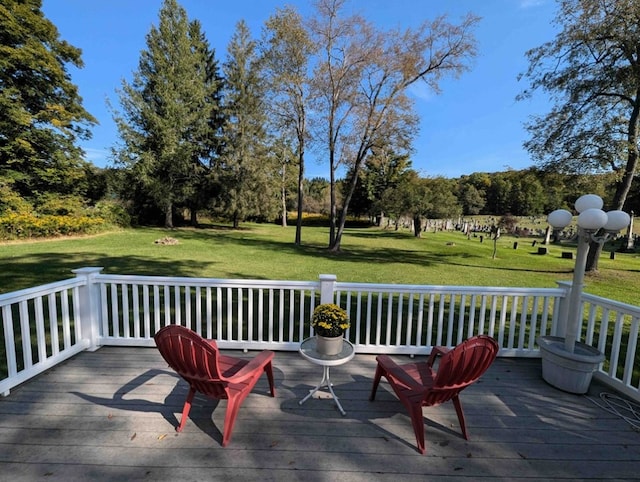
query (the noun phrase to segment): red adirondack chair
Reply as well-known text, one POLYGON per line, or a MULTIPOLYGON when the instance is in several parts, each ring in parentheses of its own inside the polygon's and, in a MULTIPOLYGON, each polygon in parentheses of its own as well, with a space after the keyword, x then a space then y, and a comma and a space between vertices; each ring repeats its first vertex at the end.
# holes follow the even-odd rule
POLYGON ((254 387, 263 372, 267 373, 271 396, 275 396, 272 363, 274 355, 273 351, 263 351, 250 360, 241 359, 220 354, 215 340, 206 340, 192 330, 180 325, 168 325, 157 332, 154 337, 158 349, 165 360, 189 385, 189 390, 183 409, 181 420, 175 431, 181 432, 186 422, 195 393, 199 392, 212 399, 228 399, 224 422, 222 446, 226 446, 231 437, 235 421, 241 404, 254 387))
POLYGON ((374 400, 381 376, 385 377, 401 402, 409 412, 414 430, 419 452, 425 454, 424 425, 422 407, 438 405, 449 400, 453 401, 464 438, 468 439, 463 410, 459 398, 459 393, 465 388, 476 381, 489 367, 496 358, 499 347, 494 339, 485 335, 479 335, 468 339, 452 349, 441 347, 434 347, 427 361, 398 365, 389 356, 381 355, 377 357, 377 366, 370 399, 374 400), (434 363, 439 355, 441 355, 437 369, 434 369, 434 363))

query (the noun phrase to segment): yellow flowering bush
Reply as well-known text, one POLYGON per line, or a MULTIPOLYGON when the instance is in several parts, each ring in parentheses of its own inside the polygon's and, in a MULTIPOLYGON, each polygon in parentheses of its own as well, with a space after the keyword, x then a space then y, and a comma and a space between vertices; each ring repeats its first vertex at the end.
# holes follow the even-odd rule
POLYGON ((85 234, 99 231, 105 223, 101 217, 76 216, 38 215, 32 213, 21 214, 13 213, 8 213, 0 216, 0 239, 18 239, 44 237, 50 237, 79 234, 85 234))
POLYGON ((317 334, 328 337, 337 337, 342 335, 344 331, 350 327, 350 324, 347 312, 342 308, 335 304, 326 303, 328 304, 322 304, 316 307, 313 313, 311 324, 317 334))

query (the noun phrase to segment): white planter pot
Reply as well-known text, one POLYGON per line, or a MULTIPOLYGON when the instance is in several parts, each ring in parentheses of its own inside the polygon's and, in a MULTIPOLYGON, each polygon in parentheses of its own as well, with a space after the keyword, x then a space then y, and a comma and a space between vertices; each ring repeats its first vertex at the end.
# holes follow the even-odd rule
POLYGON ((564 338, 552 336, 547 336, 538 338, 542 359, 542 378, 551 385, 564 391, 577 394, 583 394, 588 391, 593 373, 604 360, 605 356, 598 349, 577 341, 573 354, 567 351, 564 344, 564 338))
POLYGON ((342 352, 344 336, 332 337, 327 337, 316 335, 317 339, 316 344, 317 342, 316 349, 319 353, 326 355, 336 355, 342 352))

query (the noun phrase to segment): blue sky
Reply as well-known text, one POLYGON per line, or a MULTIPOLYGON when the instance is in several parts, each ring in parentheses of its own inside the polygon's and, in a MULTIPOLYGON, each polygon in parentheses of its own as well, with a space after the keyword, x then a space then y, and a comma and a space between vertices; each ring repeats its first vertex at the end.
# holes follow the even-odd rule
MULTIPOLYGON (((480 51, 469 72, 458 79, 446 79, 441 84, 442 94, 436 95, 423 89, 412 89, 420 119, 420 130, 414 142, 413 167, 423 176, 457 177, 475 172, 492 172, 530 167, 533 163, 522 145, 528 136, 522 125, 530 115, 545 113, 549 106, 543 96, 530 100, 516 102, 515 96, 527 86, 516 77, 528 67, 524 52, 554 38, 556 30, 551 23, 556 9, 555 0, 351 0, 347 5, 382 28, 410 27, 445 13, 453 23, 470 11, 482 18, 476 33, 480 51)), ((120 106, 116 92, 123 78, 129 81, 138 64, 140 51, 146 48, 145 37, 152 25, 157 25, 162 0, 43 0, 43 13, 57 26, 61 38, 82 49, 83 69, 70 68, 73 82, 78 86, 85 108, 101 122, 92 129, 93 139, 79 143, 86 150, 87 158, 99 166, 108 165, 108 149, 117 142, 117 131, 106 102, 108 98, 116 108, 120 106)), ((219 60, 224 61, 228 43, 239 20, 245 19, 255 37, 259 36, 263 23, 277 8, 289 4, 305 15, 311 12, 311 0, 179 0, 190 20, 198 19, 219 60)), ((307 177, 328 177, 326 164, 311 158, 307 164, 307 177)))

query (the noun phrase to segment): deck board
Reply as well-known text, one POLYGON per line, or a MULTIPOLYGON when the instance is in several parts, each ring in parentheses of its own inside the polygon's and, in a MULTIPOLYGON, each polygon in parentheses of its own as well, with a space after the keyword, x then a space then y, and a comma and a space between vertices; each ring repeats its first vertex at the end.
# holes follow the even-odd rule
POLYGON ((277 352, 274 363, 277 397, 270 397, 264 377, 242 406, 229 447, 220 447, 225 404, 197 397, 184 431, 176 435, 175 428, 186 393, 186 385, 169 370, 155 348, 108 347, 83 353, 13 390, 9 396, 0 399, 0 474, 10 474, 14 481, 48 480, 227 480, 384 481, 501 479, 506 480, 634 480, 640 475, 640 433, 619 417, 594 404, 603 388, 594 383, 587 397, 567 394, 548 386, 540 377, 540 360, 499 358, 479 382, 461 395, 471 440, 462 439, 452 404, 425 408, 427 454, 419 455, 409 419, 383 379, 375 402, 368 402, 376 357, 358 354, 348 365, 332 368, 333 385, 347 414, 343 417, 323 392, 301 406, 297 402, 321 379, 321 369, 294 353, 277 352))

